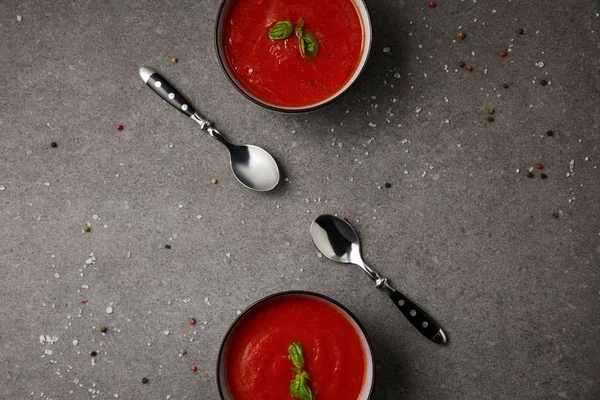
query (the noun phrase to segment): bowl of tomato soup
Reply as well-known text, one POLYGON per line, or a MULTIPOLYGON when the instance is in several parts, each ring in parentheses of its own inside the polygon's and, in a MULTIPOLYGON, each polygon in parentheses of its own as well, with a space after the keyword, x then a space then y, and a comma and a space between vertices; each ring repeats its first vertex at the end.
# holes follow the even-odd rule
POLYGON ((233 323, 224 338, 219 351, 217 370, 217 379, 221 400, 281 400, 310 399, 309 392, 318 400, 366 400, 370 398, 374 383, 374 366, 372 349, 366 333, 356 318, 341 304, 325 296, 316 293, 299 291, 277 293, 263 298, 246 309, 233 323))
POLYGON ((303 112, 313 110, 333 102, 349 89, 361 73, 368 59, 372 38, 371 22, 367 8, 363 0, 223 0, 217 17, 215 38, 218 58, 225 74, 236 88, 246 97, 254 102, 267 108, 285 112, 303 112))

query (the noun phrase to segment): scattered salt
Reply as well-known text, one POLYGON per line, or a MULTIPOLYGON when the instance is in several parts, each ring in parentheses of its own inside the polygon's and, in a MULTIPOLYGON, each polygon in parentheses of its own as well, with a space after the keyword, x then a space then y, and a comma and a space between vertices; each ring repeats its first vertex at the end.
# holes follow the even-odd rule
POLYGON ((109 306, 106 310, 107 314, 112 314, 113 312, 113 308, 109 306))

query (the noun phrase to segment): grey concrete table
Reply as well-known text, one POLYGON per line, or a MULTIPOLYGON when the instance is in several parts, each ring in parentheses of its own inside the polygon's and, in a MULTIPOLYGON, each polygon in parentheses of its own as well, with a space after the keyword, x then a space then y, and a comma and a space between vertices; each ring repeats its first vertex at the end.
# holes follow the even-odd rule
POLYGON ((223 76, 213 51, 213 28, 218 1, 94 1, 6 0, 0 3, 0 300, 0 399, 89 399, 218 399, 214 369, 220 340, 237 312, 268 293, 299 288, 326 294, 348 306, 364 324, 375 346, 377 384, 373 399, 597 399, 600 392, 599 234, 600 20, 590 1, 441 1, 432 9, 423 1, 369 1, 375 28, 372 56, 362 79, 340 102, 310 115, 284 115, 266 111, 243 98, 223 76), (422 338, 360 271, 319 258, 308 234, 309 223, 322 212, 348 217, 362 235, 366 260, 439 320, 449 334, 451 343, 443 348, 422 338), (235 142, 263 145, 277 157, 287 178, 273 193, 261 194, 244 189, 231 175, 224 150, 144 86, 138 76, 139 66, 151 66, 165 75, 235 142), (460 59, 474 68, 470 73, 455 66, 460 59), (486 107, 493 107, 495 122, 487 122, 486 107), (455 40, 459 29, 466 33, 465 40, 455 40))

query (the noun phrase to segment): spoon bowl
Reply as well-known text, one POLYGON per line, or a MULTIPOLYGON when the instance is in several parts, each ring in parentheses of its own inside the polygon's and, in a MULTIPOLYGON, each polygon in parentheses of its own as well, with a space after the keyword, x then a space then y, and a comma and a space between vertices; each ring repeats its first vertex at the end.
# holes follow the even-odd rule
POLYGON ((341 263, 350 263, 354 264, 362 259, 360 252, 360 243, 358 235, 351 225, 339 218, 326 215, 321 215, 315 219, 311 225, 310 230, 313 240, 318 250, 326 257, 333 261, 341 263))
POLYGON ((238 181, 248 188, 258 191, 268 191, 273 189, 279 183, 280 177, 278 166, 274 159, 268 152, 261 148, 253 145, 233 146, 229 146, 231 168, 238 181))

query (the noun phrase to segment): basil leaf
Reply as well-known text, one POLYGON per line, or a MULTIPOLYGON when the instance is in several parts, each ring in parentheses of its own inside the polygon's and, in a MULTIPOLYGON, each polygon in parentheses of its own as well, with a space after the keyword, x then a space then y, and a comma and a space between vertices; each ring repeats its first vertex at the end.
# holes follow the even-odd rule
POLYGON ((299 370, 303 368, 305 363, 304 358, 303 349, 300 343, 295 342, 290 346, 289 351, 289 355, 295 367, 299 370))
POLYGON ((318 43, 316 38, 309 30, 304 30, 303 34, 303 38, 305 42, 305 50, 303 53, 307 58, 312 59, 317 56, 318 50, 318 43))
POLYGON ((273 26, 269 32, 269 37, 274 40, 285 39, 289 37, 294 31, 294 27, 291 21, 279 21, 273 26))
POLYGON ((297 374, 295 378, 290 385, 290 392, 292 396, 300 400, 314 400, 315 397, 308 385, 306 381, 308 376, 309 376, 307 372, 303 371, 303 372, 297 374))
POLYGON ((302 36, 299 40, 300 50, 302 55, 306 58, 306 43, 304 38, 302 36))

